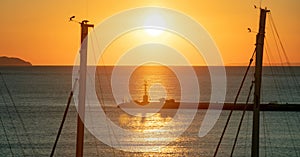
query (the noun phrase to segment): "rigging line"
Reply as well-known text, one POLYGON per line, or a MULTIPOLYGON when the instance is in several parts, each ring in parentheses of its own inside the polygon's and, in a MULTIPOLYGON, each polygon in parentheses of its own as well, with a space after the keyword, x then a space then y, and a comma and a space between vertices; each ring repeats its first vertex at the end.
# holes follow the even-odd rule
MULTIPOLYGON (((248 127, 252 125, 252 123, 250 123, 250 119, 251 115, 250 112, 247 112, 246 128, 246 132, 245 134, 246 138, 244 144, 244 154, 247 154, 247 149, 249 153, 250 152, 249 149, 251 149, 251 145, 247 147, 247 145, 251 144, 251 140, 250 139, 252 135, 251 134, 252 132, 251 127, 248 127), (250 143, 247 143, 248 142, 250 143)), ((254 76, 255 70, 255 69, 253 66, 250 70, 251 75, 254 76)), ((254 80, 254 78, 252 78, 251 85, 254 80)), ((251 95, 250 98, 253 99, 253 95, 251 95)))
POLYGON ((279 45, 277 39, 279 38, 276 38, 275 33, 274 26, 272 25, 271 18, 269 18, 269 23, 271 30, 271 34, 273 38, 276 48, 276 51, 279 57, 281 66, 284 66, 284 63, 282 62, 284 62, 281 55, 279 45))
MULTIPOLYGON (((272 134, 270 130, 273 130, 269 128, 271 128, 269 124, 270 123, 266 123, 266 133, 268 137, 269 137, 267 143, 268 141, 268 146, 270 147, 270 151, 269 151, 271 155, 269 156, 274 156, 274 147, 272 147, 272 145, 271 134, 272 134)), ((263 114, 265 114, 264 111, 263 114)), ((266 119, 268 118, 266 117, 265 117, 266 119)))
MULTIPOLYGON (((108 75, 107 77, 108 73, 104 62, 104 60, 102 56, 100 56, 101 61, 103 62, 103 66, 105 73, 107 84, 110 85, 108 82, 109 82, 108 79, 108 75)), ((96 73, 98 77, 97 76, 97 80, 99 83, 100 87, 100 91, 102 91, 100 80, 100 76, 98 70, 96 70, 96 73)), ((95 51, 94 45, 92 46, 93 50, 93 53, 95 61, 96 64, 96 58, 94 50, 95 51)), ((95 32, 95 36, 96 40, 95 38, 96 41, 96 45, 99 45, 97 43, 98 43, 98 39, 96 34, 95 32)), ((102 93, 101 92, 102 99, 101 102, 102 100, 104 105, 104 98, 102 93)), ((99 46, 97 46, 98 48, 99 49, 100 49, 99 46)), ((105 110, 104 110, 105 112, 107 111, 105 110)))
MULTIPOLYGON (((276 40, 277 41, 274 34, 273 26, 271 26, 272 30, 272 34, 274 38, 274 40, 276 43, 277 51, 280 58, 281 63, 281 67, 276 67, 276 68, 272 66, 271 67, 271 69, 277 69, 277 73, 280 74, 280 68, 284 74, 286 74, 289 72, 286 72, 285 67, 283 63, 282 58, 280 54, 279 48, 278 48, 277 44, 276 40)), ((294 99, 293 95, 290 90, 288 90, 288 93, 284 92, 286 95, 285 94, 286 98, 289 98, 293 100, 294 102, 294 99)), ((288 80, 283 83, 287 84, 288 88, 289 89, 293 89, 291 87, 293 86, 289 80, 288 80)), ((278 88, 279 86, 281 84, 278 84, 278 88)), ((271 61, 269 61, 270 63, 271 64, 271 61)), ((283 87, 282 87, 283 89, 285 88, 283 87)), ((279 93, 278 95, 280 96, 279 93)), ((273 77, 275 77, 274 75, 273 77)), ((283 102, 282 100, 281 102, 283 102)))
POLYGON ((6 109, 7 112, 12 125, 14 131, 16 135, 18 143, 19 143, 22 149, 21 148, 23 156, 25 156, 25 153, 23 145, 20 141, 20 139, 15 125, 13 119, 12 121, 12 117, 8 108, 8 106, 5 100, 4 96, 2 92, 2 90, 0 90, 0 93, 2 97, 2 99, 5 105, 6 109))
POLYGON ((247 98, 246 103, 244 107, 243 111, 239 124, 238 129, 236 133, 235 140, 231 151, 231 155, 230 156, 232 157, 234 152, 234 151, 237 141, 241 128, 245 114, 247 108, 249 104, 248 105, 249 100, 253 87, 254 82, 252 81, 249 92, 247 98))
MULTIPOLYGON (((111 84, 108 82, 110 82, 108 78, 108 72, 107 68, 105 64, 104 57, 104 52, 100 58, 104 68, 105 75, 106 77, 105 78, 107 83, 110 88, 111 88, 111 84)), ((98 37, 96 33, 95 32, 95 37, 96 43, 99 43, 98 37)), ((98 49, 100 49, 99 46, 100 45, 97 45, 98 49)))
MULTIPOLYGON (((101 85, 100 76, 96 65, 96 70, 97 80, 99 84, 100 96, 101 96, 100 99, 101 103, 102 101, 103 107, 102 105, 103 109, 103 110, 105 114, 108 114, 107 110, 104 103, 105 103, 103 94, 103 90, 101 85)), ((120 144, 117 138, 116 137, 115 133, 114 131, 108 123, 106 123, 107 129, 108 127, 110 131, 111 130, 114 137, 119 144, 120 146, 120 144)), ((95 48, 93 43, 93 39, 91 36, 92 43, 91 41, 92 45, 92 51, 94 56, 94 60, 96 64, 97 63, 96 61, 95 48)), ((100 49, 98 44, 97 43, 99 42, 97 36, 97 35, 98 34, 94 33, 95 38, 97 47, 99 48, 97 49, 100 49)), ((107 77, 105 77, 107 81, 108 82, 107 70, 104 64, 105 75, 107 77)), ((112 147, 112 150, 115 157, 116 155, 115 149, 113 149, 112 147)), ((109 138, 112 145, 112 140, 110 135, 109 138)), ((104 63, 103 57, 101 56, 99 57, 102 59, 103 63, 104 63)), ((108 121, 108 117, 106 116, 105 115, 106 121, 108 121)), ((108 84, 110 83, 106 83, 108 84)), ((94 28, 93 29, 94 31, 94 28)))
MULTIPOLYGON (((96 139, 95 138, 97 137, 93 138, 94 140, 94 144, 95 142, 97 156, 99 156, 100 152, 99 154, 98 145, 96 139)), ((93 118, 91 118, 89 119, 92 125, 92 128, 95 129, 94 125, 95 123, 93 118)), ((89 106, 85 106, 89 108, 89 112, 90 111, 93 112, 91 106, 92 105, 87 105, 89 106)), ((88 75, 87 78, 91 78, 91 75, 88 75)), ((86 103, 89 103, 89 99, 85 100, 88 102, 86 103)), ((91 79, 87 79, 90 81, 91 81, 91 79)), ((88 112, 88 111, 84 111, 87 112, 88 112)))
POLYGON ((10 152, 12 156, 15 156, 12 150, 12 148, 10 142, 8 138, 8 135, 6 130, 1 116, 0 115, 0 119, 1 125, 4 131, 4 135, 9 147, 10 152))
MULTIPOLYGON (((294 139, 293 141, 294 137, 293 138, 292 134, 289 123, 287 118, 288 116, 287 117, 286 112, 284 112, 285 115, 284 116, 288 130, 290 136, 292 140, 292 144, 296 154, 297 157, 298 155, 297 150, 295 146, 294 139)), ((277 91, 281 102, 283 102, 279 93, 279 91, 276 87, 276 91, 277 91)), ((269 57, 268 53, 266 53, 268 57, 268 59, 270 58, 269 57)), ((271 71, 273 67, 274 66, 271 66, 271 71)), ((270 63, 271 65, 271 62, 269 61, 270 63)), ((263 118, 265 118, 264 116, 263 118)), ((272 73, 273 75, 273 72, 272 73)), ((274 77, 273 78, 274 80, 274 77)), ((277 85, 276 86, 277 88, 277 85)))
POLYGON ((244 83, 247 76, 249 70, 253 61, 254 54, 256 53, 256 48, 253 52, 249 62, 249 64, 244 75, 240 86, 237 94, 234 101, 233 107, 231 107, 231 110, 228 116, 225 126, 223 130, 219 141, 215 151, 214 153, 214 157, 216 157, 218 151, 220 146, 225 133, 230 120, 232 114, 238 98, 244 83))
POLYGON ((260 7, 261 9, 262 1, 262 0, 260 0, 260 7))
MULTIPOLYGON (((96 65, 96 75, 97 81, 99 84, 100 89, 99 87, 99 89, 101 93, 101 97, 100 101, 102 101, 103 106, 105 102, 104 99, 103 92, 102 92, 103 90, 101 85, 100 76, 100 75, 97 68, 97 62, 95 52, 95 48, 93 42, 94 44, 92 36, 91 37, 92 49, 94 61, 96 65)), ((94 33, 95 34, 96 42, 96 46, 98 42, 97 38, 96 33, 94 33)), ((104 108, 104 112, 106 113, 106 111, 104 108)), ((100 57, 102 59, 103 59, 101 55, 100 57)), ((99 50, 99 45, 98 48, 99 50)), ((105 65, 104 68, 105 70, 105 65)), ((106 76, 107 78, 107 75, 106 76)))
MULTIPOLYGON (((95 139, 94 142, 96 146, 97 157, 98 155, 99 157, 99 153, 100 155, 98 148, 97 150, 98 147, 98 145, 95 139)), ((86 74, 88 75, 87 78, 88 78, 87 81, 91 81, 90 82, 94 80, 90 79, 93 77, 88 73, 86 74)), ((95 123, 94 124, 94 119, 92 118, 90 119, 91 121, 92 126, 94 126, 95 123)), ((91 106, 91 105, 86 106, 89 108, 89 111, 92 111, 91 106)), ((94 129, 96 127, 92 128, 94 129)), ((87 101, 89 101, 88 99, 87 101)))
MULTIPOLYGON (((12 150, 12 148, 10 142, 8 138, 8 135, 5 127, 1 116, 0 114, 0 119, 1 125, 3 129, 5 137, 7 142, 12 156, 15 156, 12 150)), ((0 89, 0 93, 2 96, 3 102, 4 100, 4 98, 2 94, 2 92, 0 89)))
POLYGON ((286 52, 280 37, 278 32, 274 21, 272 17, 273 16, 269 16, 271 17, 271 23, 274 29, 276 34, 281 47, 285 58, 287 62, 288 66, 289 67, 295 82, 296 82, 299 87, 299 84, 297 80, 295 79, 296 77, 295 73, 291 67, 291 65, 286 52))
MULTIPOLYGON (((270 23, 271 33, 274 40, 277 52, 278 53, 281 65, 283 66, 283 62, 280 51, 278 41, 276 40, 274 28, 272 24, 272 22, 268 22, 270 23)), ((271 21, 271 19, 268 20, 271 21)))
MULTIPOLYGON (((265 127, 264 128, 264 134, 266 135, 267 133, 267 137, 270 137, 268 138, 267 138, 265 145, 265 147, 267 142, 270 148, 270 153, 271 155, 269 156, 274 156, 273 153, 272 144, 271 140, 270 131, 268 129, 268 123, 266 121, 265 111, 261 112, 263 113, 263 122, 265 127)), ((264 151, 267 151, 267 148, 265 148, 266 150, 264 151)))
POLYGON ((88 0, 86 0, 86 16, 88 19, 88 10, 89 4, 88 0))
POLYGON ((247 116, 247 118, 246 123, 247 121, 246 126, 246 133, 245 134, 246 138, 244 142, 244 154, 248 153, 247 152, 247 141, 249 141, 251 140, 248 140, 249 132, 249 127, 250 115, 248 111, 247 116))
MULTIPOLYGON (((296 116, 296 120, 298 123, 297 124, 300 124, 300 114, 296 114, 295 118, 296 116)), ((298 125, 297 126, 298 130, 300 130, 300 126, 298 125)))
MULTIPOLYGON (((275 78, 275 76, 276 70, 278 74, 280 74, 280 70, 278 69, 282 68, 280 69, 284 68, 283 66, 281 67, 276 67, 272 65, 268 49, 270 49, 269 45, 268 44, 267 42, 267 48, 265 49, 268 59, 269 62, 273 81, 275 84, 276 91, 280 101, 281 102, 282 102, 283 104, 284 100, 282 97, 283 94, 280 94, 280 89, 284 89, 284 88, 283 84, 287 83, 288 84, 288 88, 290 89, 290 85, 289 81, 287 81, 283 83, 278 79, 275 78)), ((292 93, 283 92, 285 97, 285 98, 289 98, 292 94, 292 93)), ((284 73, 285 74, 286 74, 285 70, 283 69, 284 73)), ((292 98, 293 100, 293 97, 292 98)))
POLYGON ((276 34, 281 47, 285 58, 287 62, 289 70, 290 70, 292 76, 293 76, 292 78, 294 82, 295 82, 298 87, 300 87, 299 84, 298 79, 297 81, 296 76, 294 70, 293 70, 288 57, 282 42, 276 27, 275 23, 273 19, 272 14, 270 14, 271 25, 273 28, 276 34))
MULTIPOLYGON (((295 146, 294 139, 293 141, 294 137, 293 138, 292 134, 289 123, 287 118, 288 116, 287 117, 286 112, 284 112, 284 116, 288 130, 290 136, 292 140, 292 144, 296 154, 296 156, 298 156, 296 147, 295 146)), ((276 90, 277 91, 280 98, 280 101, 283 102, 279 93, 279 90, 277 85, 275 86, 277 87, 276 90)), ((271 146, 271 141, 270 144, 271 146)))
POLYGON ((265 113, 263 110, 262 114, 263 124, 263 128, 264 142, 264 151, 265 149, 264 153, 265 157, 267 156, 267 144, 266 129, 267 125, 265 117, 265 113))
POLYGON ((64 112, 63 118, 61 122, 61 124, 58 131, 53 147, 51 152, 50 157, 53 157, 56 147, 57 144, 63 128, 64 124, 64 123, 66 119, 70 104, 71 104, 71 102, 73 95, 74 90, 76 86, 76 84, 78 80, 79 79, 76 79, 73 86, 72 91, 71 89, 70 94, 68 98, 67 105, 64 112))
MULTIPOLYGON (((97 73, 97 63, 95 57, 96 59, 95 55, 93 41, 92 35, 90 35, 90 36, 92 47, 91 47, 94 57, 93 57, 94 59, 96 70, 97 73)), ((100 152, 99 154, 98 145, 98 144, 96 140, 96 138, 94 138, 93 142, 94 140, 94 144, 95 142, 97 156, 99 156, 100 152)), ((91 122, 93 127, 95 123, 94 124, 94 120, 95 119, 91 118, 91 122)), ((91 111, 91 107, 92 106, 88 105, 90 111, 91 111)), ((94 76, 90 76, 89 74, 88 78, 91 78, 94 76)), ((89 79, 89 81, 93 81, 90 79, 89 79)), ((93 26, 92 28, 94 28, 93 26)), ((96 77, 95 75, 94 77, 96 77)))
MULTIPOLYGON (((284 68, 284 65, 283 60, 281 56, 280 50, 278 45, 278 41, 276 39, 274 31, 274 28, 272 24, 271 19, 268 20, 270 21, 269 24, 270 22, 271 33, 276 46, 276 51, 279 57, 280 61, 281 67, 279 67, 277 72, 278 72, 279 75, 280 73, 280 68, 285 75, 286 72, 284 68)), ((289 81, 287 81, 288 84, 287 84, 289 88, 289 81)), ((290 95, 289 93, 288 98, 290 95)))
POLYGON ((295 155, 298 157, 298 155, 299 157, 298 152, 296 148, 294 138, 290 127, 289 122, 287 118, 287 112, 284 112, 284 116, 286 123, 288 131, 289 134, 292 142, 293 148, 295 152, 295 155))
POLYGON ((278 79, 275 79, 274 67, 273 66, 270 59, 269 50, 268 52, 269 46, 267 39, 266 42, 266 46, 265 51, 267 56, 268 62, 269 62, 271 71, 272 79, 275 85, 276 92, 278 96, 280 102, 283 102, 283 99, 279 91, 280 87, 280 85, 277 80, 278 79))
MULTIPOLYGON (((272 64, 270 60, 270 57, 268 51, 269 46, 267 41, 266 39, 266 44, 265 53, 266 51, 267 58, 270 64, 271 69, 272 79, 275 85, 276 91, 280 102, 283 102, 283 100, 280 93, 279 92, 279 86, 277 81, 274 76, 274 70, 272 64)), ((270 145, 272 145, 269 132, 268 130, 268 126, 265 119, 265 112, 263 112, 264 131, 264 135, 268 134, 266 135, 270 138, 267 139, 269 140, 264 142, 268 142, 268 144, 270 147, 271 156, 275 156, 273 154, 272 146, 270 145)), ((267 148, 265 148, 265 153, 267 153, 267 148)), ((266 141, 266 136, 265 139, 266 141)), ((266 146, 266 143, 265 144, 266 146)))
MULTIPOLYGON (((103 53, 101 57, 100 55, 100 59, 103 64, 104 74, 105 72, 105 78, 107 83, 110 88, 111 88, 111 83, 110 85, 108 77, 108 73, 104 60, 104 55, 103 53)), ((95 34, 94 37, 95 35, 96 44, 98 49, 99 51, 100 48, 98 44, 96 43, 99 43, 99 41, 96 32, 95 34)), ((95 57, 95 53, 93 50, 94 54, 94 59, 95 57)), ((98 71, 96 71, 98 75, 99 75, 98 71)), ((100 84, 100 80, 98 78, 98 80, 100 84)))
MULTIPOLYGON (((275 42, 277 50, 277 52, 279 56, 281 64, 281 67, 276 67, 278 68, 278 72, 280 68, 281 69, 283 73, 284 74, 288 74, 288 72, 287 72, 282 59, 280 51, 278 46, 276 36, 275 38, 274 28, 275 30, 274 25, 273 26, 271 21, 270 23, 272 24, 270 24, 272 32, 271 30, 271 32, 275 42)), ((286 81, 283 82, 287 85, 288 89, 292 89, 293 86, 291 81, 289 79, 293 80, 293 78, 288 77, 287 76, 286 81)), ((290 90, 286 90, 288 91, 284 93, 286 93, 286 98, 292 99, 292 101, 294 101, 294 97, 291 91, 290 90)), ((279 75, 279 71, 278 73, 279 75)))
POLYGON ((28 141, 33 154, 31 155, 35 156, 36 152, 35 153, 35 149, 32 143, 32 141, 30 137, 29 135, 28 137, 28 132, 25 126, 25 124, 17 108, 11 93, 8 87, 4 78, 3 74, 0 72, 1 79, 3 80, 3 85, 4 83, 5 88, 7 91, 10 99, 13 105, 15 111, 21 123, 22 127, 25 132, 26 137, 28 141))
MULTIPOLYGON (((99 156, 100 152, 99 154, 97 139, 96 141, 96 137, 92 138, 95 139, 92 141, 94 141, 96 149, 97 156, 99 156)), ((94 125, 95 126, 94 124, 97 124, 94 122, 94 118, 90 118, 90 121, 92 125, 92 128, 95 129, 94 125)), ((93 112, 91 106, 91 105, 86 106, 90 109, 88 110, 93 112)), ((90 74, 88 77, 88 78, 91 78, 90 74)), ((90 79, 88 80, 91 81, 90 79)), ((89 101, 88 99, 87 101, 89 101)))
POLYGON ((290 65, 290 62, 288 58, 284 47, 278 32, 274 21, 271 13, 270 12, 270 17, 271 25, 275 32, 277 36, 278 40, 283 52, 286 59, 288 65, 290 65))

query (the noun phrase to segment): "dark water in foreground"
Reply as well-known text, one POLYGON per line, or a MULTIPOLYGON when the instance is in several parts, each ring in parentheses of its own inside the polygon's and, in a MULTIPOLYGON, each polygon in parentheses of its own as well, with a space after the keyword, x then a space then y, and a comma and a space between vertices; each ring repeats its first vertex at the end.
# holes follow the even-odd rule
MULTIPOLYGON (((3 80, 0 81, 1 94, 0 99, 0 156, 49 156, 60 124, 72 81, 72 67, 21 67, 17 68, 0 68, 14 101, 12 102, 5 88, 3 80)), ((115 149, 103 143, 96 138, 86 129, 85 134, 84 156, 212 156, 225 124, 229 111, 223 111, 212 130, 205 137, 198 137, 198 132, 206 110, 198 110, 191 124, 185 132, 166 146, 155 152, 126 152, 115 149)), ((261 112, 260 145, 260 156, 300 156, 300 112, 261 112)), ((125 129, 139 132, 148 131, 149 138, 135 138, 123 137, 118 140, 127 140, 135 150, 143 147, 137 143, 144 141, 149 142, 149 145, 161 140, 168 139, 168 135, 176 130, 162 130, 168 133, 159 139, 152 139, 150 130, 161 128, 164 124, 169 122, 176 113, 174 109, 166 109, 159 112, 150 117, 144 118, 129 116, 115 107, 104 107, 106 113, 111 121, 125 129)), ((300 79, 300 67, 293 67, 294 75, 284 75, 287 70, 280 67, 274 70, 264 68, 263 102, 294 103, 300 104, 299 86, 295 82, 300 79)), ((131 78, 130 88, 133 99, 140 99, 143 89, 142 85, 144 80, 148 80, 149 84, 159 83, 165 87, 167 98, 174 98, 178 100, 180 96, 176 82, 176 78, 166 69, 159 70, 148 67, 144 69, 139 69, 134 72, 131 78)), ((56 151, 56 156, 75 156, 77 112, 72 102, 56 151)), ((234 156, 250 156, 252 123, 252 112, 246 112, 235 151, 234 156)), ((229 156, 242 111, 235 111, 222 142, 218 156, 229 156)), ((226 102, 232 102, 242 78, 245 67, 230 67, 226 69, 228 80, 226 102)), ((210 80, 206 69, 201 69, 196 73, 199 78, 200 89, 204 91, 200 97, 203 102, 209 101, 210 80)), ((108 84, 110 69, 106 68, 97 75, 99 83, 103 89, 110 88, 108 84)), ((108 106, 114 105, 109 89, 102 97, 108 106)), ((154 90, 152 100, 158 99, 161 93, 154 90)), ((241 96, 240 102, 244 101, 249 91, 245 90, 241 96)), ((176 123, 179 129, 186 119, 183 114, 183 123, 176 123)), ((107 137, 114 138, 114 134, 107 133, 107 137)), ((245 89, 249 88, 250 83, 246 83, 245 89)))

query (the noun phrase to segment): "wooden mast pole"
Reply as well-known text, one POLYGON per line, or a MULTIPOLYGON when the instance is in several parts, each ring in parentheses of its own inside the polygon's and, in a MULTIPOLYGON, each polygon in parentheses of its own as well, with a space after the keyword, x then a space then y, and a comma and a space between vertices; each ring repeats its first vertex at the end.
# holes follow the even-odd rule
POLYGON ((265 32, 266 14, 267 12, 271 12, 269 10, 260 8, 260 14, 259 31, 256 37, 256 56, 255 75, 255 86, 254 97, 253 116, 253 121, 252 140, 252 146, 251 157, 259 157, 259 135, 260 115, 260 98, 261 88, 262 68, 263 55, 264 41, 265 32))
POLYGON ((81 26, 81 44, 85 44, 83 45, 81 45, 80 54, 80 63, 79 89, 79 93, 78 100, 79 98, 78 108, 77 127, 77 133, 76 152, 76 157, 81 157, 83 156, 84 136, 84 126, 85 108, 86 88, 86 81, 87 61, 87 41, 83 42, 86 37, 87 37, 88 33, 88 29, 89 27, 93 27, 95 26, 91 24, 87 24, 88 21, 86 20, 82 20, 84 21, 80 22, 81 26))

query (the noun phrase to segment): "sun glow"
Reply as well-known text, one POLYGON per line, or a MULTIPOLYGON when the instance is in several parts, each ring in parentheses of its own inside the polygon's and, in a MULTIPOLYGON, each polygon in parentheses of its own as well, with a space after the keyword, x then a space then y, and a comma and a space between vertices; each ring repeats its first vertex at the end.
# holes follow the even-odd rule
MULTIPOLYGON (((194 65, 206 65, 205 61, 201 55, 199 55, 198 50, 194 48, 195 47, 179 36, 168 31, 163 31, 161 35, 156 36, 152 36, 145 31, 145 29, 141 29, 128 33, 115 40, 111 45, 107 47, 98 63, 100 65, 106 64, 109 65, 116 65, 121 55, 122 56, 127 52, 131 50, 131 49, 140 45, 144 45, 150 43, 159 43, 173 48, 182 54, 189 61, 194 65)), ((160 55, 160 57, 165 57, 167 58, 171 56, 166 56, 166 53, 159 53, 160 49, 156 49, 156 51, 150 54, 146 55, 147 56, 156 55, 160 55)), ((154 62, 148 62, 146 66, 153 66, 162 65, 154 62)), ((125 64, 128 65, 134 65, 135 60, 129 57, 131 64, 125 64)), ((179 63, 175 65, 183 65, 179 63)))
POLYGON ((146 19, 144 25, 145 25, 145 29, 144 29, 147 33, 148 34, 151 36, 158 36, 162 34, 163 33, 163 29, 165 26, 165 21, 162 16, 156 13, 149 15, 146 19), (156 27, 153 27, 154 24, 156 27), (160 27, 157 27, 158 25, 160 27))
POLYGON ((147 34, 151 36, 158 36, 162 34, 163 32, 163 31, 158 29, 154 29, 150 28, 151 29, 144 29, 147 34))

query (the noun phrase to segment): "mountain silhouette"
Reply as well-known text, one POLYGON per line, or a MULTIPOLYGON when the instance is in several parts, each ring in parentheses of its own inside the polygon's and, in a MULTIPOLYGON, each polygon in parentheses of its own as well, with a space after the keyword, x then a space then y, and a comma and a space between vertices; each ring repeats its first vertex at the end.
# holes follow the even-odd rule
POLYGON ((29 62, 23 60, 19 58, 9 57, 5 56, 1 56, 0 59, 0 66, 31 66, 33 65, 29 62))

